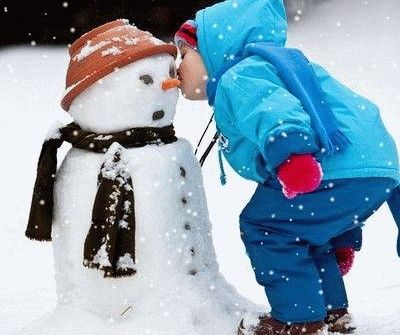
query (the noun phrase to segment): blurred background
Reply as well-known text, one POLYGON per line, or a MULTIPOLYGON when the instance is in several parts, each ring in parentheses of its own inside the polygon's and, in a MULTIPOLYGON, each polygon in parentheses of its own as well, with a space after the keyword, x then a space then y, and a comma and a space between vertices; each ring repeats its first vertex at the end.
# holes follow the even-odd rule
MULTIPOLYGON (((85 32, 99 25, 118 18, 127 18, 142 29, 150 31, 157 36, 170 39, 182 23, 193 16, 200 9, 218 2, 214 0, 173 1, 161 0, 136 0, 132 1, 122 0, 112 1, 102 0, 58 1, 34 1, 30 2, 11 0, 0 0, 0 46, 20 44, 47 45, 69 44, 85 32)), ((312 7, 321 2, 330 0, 285 0, 290 18, 297 20, 312 7)))

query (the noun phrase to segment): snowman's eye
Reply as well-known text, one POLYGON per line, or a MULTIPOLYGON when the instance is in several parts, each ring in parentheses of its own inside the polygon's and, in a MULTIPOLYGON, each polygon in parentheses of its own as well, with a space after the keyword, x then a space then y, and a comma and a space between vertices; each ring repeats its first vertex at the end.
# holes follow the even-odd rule
POLYGON ((175 78, 177 75, 177 71, 175 65, 176 64, 171 64, 170 67, 169 74, 171 78, 175 78))
POLYGON ((149 85, 153 84, 154 82, 153 78, 149 75, 143 75, 139 78, 144 84, 149 85))

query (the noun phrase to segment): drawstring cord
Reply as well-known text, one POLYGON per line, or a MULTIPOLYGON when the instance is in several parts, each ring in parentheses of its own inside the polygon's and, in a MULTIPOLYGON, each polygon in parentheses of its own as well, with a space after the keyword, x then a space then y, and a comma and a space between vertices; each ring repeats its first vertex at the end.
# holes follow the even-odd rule
MULTIPOLYGON (((220 170, 220 181, 222 185, 226 185, 226 174, 224 169, 222 153, 223 146, 220 140, 220 134, 218 130, 213 137, 210 143, 203 154, 202 155, 199 161, 202 168, 204 164, 206 159, 214 146, 217 142, 218 140, 218 158, 220 170)), ((207 132, 212 122, 214 117, 214 113, 213 113, 200 139, 195 150, 195 155, 196 155, 203 140, 205 135, 207 132)))
POLYGON ((203 140, 206 133, 207 133, 208 129, 211 124, 213 120, 214 116, 215 113, 213 113, 203 133, 199 141, 198 142, 195 152, 195 156, 196 155, 201 144, 203 140))
MULTIPOLYGON (((221 143, 219 143, 218 150, 218 155, 220 171, 220 181, 222 185, 225 185, 227 181, 226 178, 226 174, 224 168, 222 153, 222 147, 221 143)), ((219 134, 217 132, 218 136, 219 138, 219 134)))

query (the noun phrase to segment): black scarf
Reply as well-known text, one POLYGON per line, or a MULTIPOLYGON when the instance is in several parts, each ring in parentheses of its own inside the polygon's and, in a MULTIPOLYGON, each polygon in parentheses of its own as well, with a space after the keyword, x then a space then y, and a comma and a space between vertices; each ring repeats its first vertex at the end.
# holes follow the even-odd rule
POLYGON ((28 238, 43 241, 51 241, 51 232, 53 216, 53 192, 57 166, 57 149, 65 142, 71 143, 73 147, 99 153, 105 153, 105 159, 98 176, 98 187, 92 211, 92 223, 85 241, 83 266, 104 270, 104 277, 113 277, 130 276, 136 273, 135 264, 135 223, 134 192, 131 178, 125 164, 123 154, 124 148, 135 148, 153 144, 158 145, 167 144, 177 141, 173 125, 161 128, 134 128, 119 132, 107 134, 97 134, 83 130, 76 123, 72 123, 60 129, 60 137, 46 140, 42 147, 37 169, 37 176, 34 188, 30 213, 26 234, 28 238))

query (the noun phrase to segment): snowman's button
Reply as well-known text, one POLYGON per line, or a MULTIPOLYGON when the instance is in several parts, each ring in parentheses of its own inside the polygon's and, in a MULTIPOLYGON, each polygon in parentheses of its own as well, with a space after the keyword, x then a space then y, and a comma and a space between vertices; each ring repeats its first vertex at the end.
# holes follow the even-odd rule
POLYGON ((193 246, 191 249, 190 247, 190 252, 193 257, 195 253, 193 246))
POLYGON ((190 230, 191 228, 190 224, 188 223, 186 223, 184 227, 186 230, 190 230))
POLYGON ((157 111, 153 113, 153 119, 154 121, 162 119, 165 115, 165 112, 162 110, 158 111, 157 111))
POLYGON ((197 270, 191 270, 190 269, 189 274, 194 276, 195 275, 197 274, 197 270))
POLYGON ((186 176, 186 171, 181 165, 180 168, 180 172, 181 176, 185 178, 186 176))
POLYGON ((187 200, 184 196, 181 200, 183 204, 187 204, 187 200))

